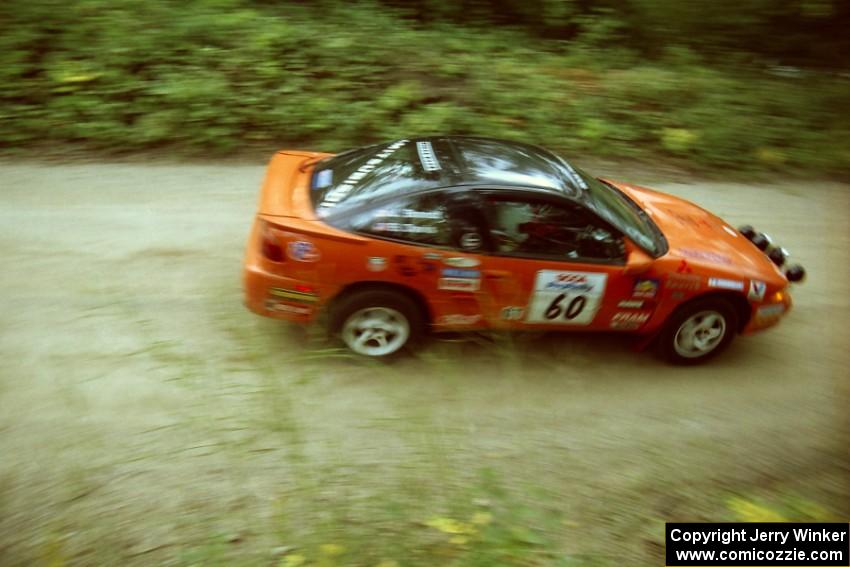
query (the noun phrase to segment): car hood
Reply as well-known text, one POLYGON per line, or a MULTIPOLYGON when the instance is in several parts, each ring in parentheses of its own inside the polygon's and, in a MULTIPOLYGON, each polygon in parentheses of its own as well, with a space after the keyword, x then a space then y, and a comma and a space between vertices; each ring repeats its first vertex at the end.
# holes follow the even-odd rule
POLYGON ((685 261, 684 268, 705 267, 715 274, 720 273, 731 277, 759 279, 778 287, 786 285, 785 276, 767 256, 727 222, 687 200, 642 187, 606 180, 624 192, 641 206, 664 233, 669 245, 668 256, 685 261))

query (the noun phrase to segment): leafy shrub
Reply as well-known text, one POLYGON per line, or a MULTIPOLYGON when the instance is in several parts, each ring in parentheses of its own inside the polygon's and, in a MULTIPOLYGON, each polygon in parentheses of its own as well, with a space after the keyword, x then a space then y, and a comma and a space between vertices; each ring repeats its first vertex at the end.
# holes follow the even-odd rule
MULTIPOLYGON (((542 2, 527 14, 523 3, 506 2, 506 11, 519 13, 521 26, 499 27, 479 2, 469 2, 464 25, 450 22, 460 15, 454 3, 440 3, 432 18, 407 5, 323 2, 307 5, 249 0, 149 0, 84 0, 73 2, 10 0, 0 4, 0 122, 0 145, 8 148, 73 143, 107 151, 132 151, 168 145, 204 155, 222 154, 248 147, 300 146, 334 150, 388 138, 441 132, 486 135, 540 143, 568 152, 590 152, 611 157, 684 156, 695 164, 739 168, 803 168, 843 172, 850 166, 850 77, 838 73, 787 68, 780 73, 745 56, 722 63, 698 56, 691 37, 669 42, 650 59, 636 38, 635 21, 651 1, 636 2, 636 13, 578 9, 577 3, 542 2), (549 37, 527 19, 544 13, 549 37)), ((669 29, 650 38, 670 40, 669 29)))

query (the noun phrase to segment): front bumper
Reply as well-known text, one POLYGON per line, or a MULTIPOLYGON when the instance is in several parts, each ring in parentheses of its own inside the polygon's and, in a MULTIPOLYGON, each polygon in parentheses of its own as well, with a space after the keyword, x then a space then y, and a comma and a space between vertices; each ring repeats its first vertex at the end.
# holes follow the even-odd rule
POLYGON ((749 334, 767 329, 777 324, 790 310, 792 306, 792 301, 790 293, 786 290, 781 293, 781 300, 770 302, 753 304, 750 321, 741 333, 745 334, 749 334))

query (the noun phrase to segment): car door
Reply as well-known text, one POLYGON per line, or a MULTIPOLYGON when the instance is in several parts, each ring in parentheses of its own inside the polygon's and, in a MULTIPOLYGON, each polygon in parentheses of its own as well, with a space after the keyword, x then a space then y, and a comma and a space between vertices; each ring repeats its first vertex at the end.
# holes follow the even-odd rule
MULTIPOLYGON (((340 227, 374 238, 368 245, 367 265, 374 272, 370 278, 397 283, 416 290, 427 300, 436 328, 447 329, 481 326, 485 321, 485 313, 480 302, 482 285, 480 254, 490 246, 483 209, 473 197, 466 198, 463 190, 452 194, 438 190, 396 198, 371 205, 337 223, 340 227)), ((362 280, 365 274, 357 277, 362 280)))
POLYGON ((642 280, 626 273, 627 242, 619 231, 579 204, 551 196, 513 191, 492 191, 484 197, 490 247, 482 257, 482 281, 481 294, 489 297, 489 315, 499 327, 578 330, 637 330, 648 320, 652 312, 657 282, 642 280))

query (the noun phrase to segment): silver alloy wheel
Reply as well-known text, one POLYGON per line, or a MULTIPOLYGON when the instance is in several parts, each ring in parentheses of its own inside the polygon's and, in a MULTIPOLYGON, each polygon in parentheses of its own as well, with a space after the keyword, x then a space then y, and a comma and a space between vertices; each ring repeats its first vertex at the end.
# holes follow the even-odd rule
POLYGON ((410 326, 406 317, 397 310, 386 307, 369 307, 358 310, 347 318, 342 329, 342 338, 346 345, 353 351, 359 354, 369 356, 383 356, 391 354, 402 348, 410 336, 410 326))
POLYGON ((726 333, 726 321, 722 314, 713 310, 705 310, 694 314, 681 324, 674 338, 674 346, 676 353, 685 358, 697 358, 707 355, 720 345, 726 333))

